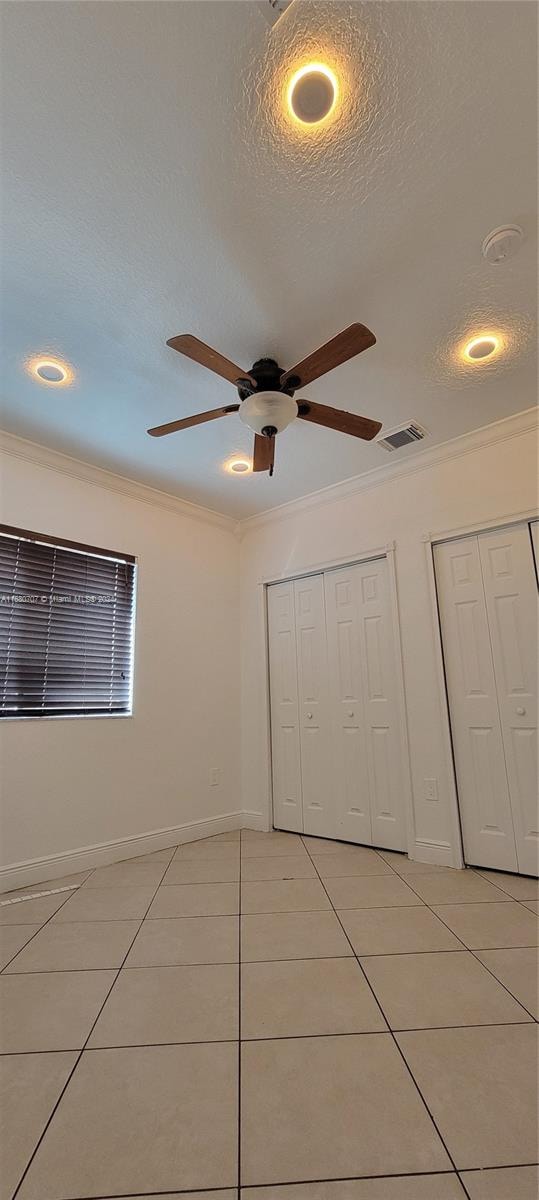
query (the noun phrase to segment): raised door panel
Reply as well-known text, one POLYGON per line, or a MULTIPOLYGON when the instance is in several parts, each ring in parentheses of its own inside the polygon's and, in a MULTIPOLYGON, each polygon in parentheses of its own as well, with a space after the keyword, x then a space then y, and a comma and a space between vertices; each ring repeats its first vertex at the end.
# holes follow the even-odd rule
POLYGON ((294 588, 292 582, 270 586, 267 591, 271 711, 273 806, 273 819, 275 827, 301 832, 303 827, 299 719, 297 683, 296 644, 294 588))
POLYGON ((333 791, 326 627, 323 575, 316 575, 294 581, 297 653, 303 809, 303 828, 306 833, 327 837, 336 837, 336 818, 333 791))
POLYGON ((336 837, 367 844, 372 842, 369 771, 367 762, 366 729, 363 705, 359 642, 359 616, 357 602, 357 580, 354 566, 327 572, 324 581, 325 585, 334 781, 333 793, 336 812, 336 837))
POLYGON ((388 564, 386 558, 358 565, 354 569, 356 588, 356 603, 359 621, 358 629, 368 769, 369 769, 372 840, 374 845, 397 850, 406 850, 406 834, 405 811, 402 784, 402 751, 398 704, 398 688, 395 644, 389 590, 388 564))
POLYGON ((437 545, 434 549, 438 599, 461 820, 466 862, 506 870, 517 870, 516 849, 491 648, 477 536, 437 545))
POLYGON ((479 546, 496 682, 519 870, 525 873, 537 874, 539 865, 539 832, 537 746, 538 609, 536 579, 527 525, 479 536, 479 546))

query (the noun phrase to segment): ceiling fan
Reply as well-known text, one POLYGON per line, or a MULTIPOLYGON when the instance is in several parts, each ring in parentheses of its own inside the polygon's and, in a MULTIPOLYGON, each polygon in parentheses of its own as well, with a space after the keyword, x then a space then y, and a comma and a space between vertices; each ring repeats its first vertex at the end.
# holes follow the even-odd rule
POLYGON ((288 371, 284 371, 273 358, 263 358, 255 362, 249 372, 245 372, 218 352, 190 334, 179 335, 168 340, 167 345, 223 377, 236 387, 240 402, 198 414, 149 429, 150 436, 159 437, 239 411, 240 419, 255 433, 253 471, 273 473, 276 435, 283 430, 297 417, 368 441, 374 438, 381 428, 381 422, 303 399, 295 401, 294 392, 375 344, 376 338, 368 328, 359 323, 354 323, 288 371))

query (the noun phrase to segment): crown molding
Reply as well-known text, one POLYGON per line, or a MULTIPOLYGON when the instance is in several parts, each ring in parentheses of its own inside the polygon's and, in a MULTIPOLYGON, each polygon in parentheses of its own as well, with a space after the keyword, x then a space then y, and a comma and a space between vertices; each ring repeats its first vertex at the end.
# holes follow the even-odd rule
POLYGON ((210 524, 234 533, 237 525, 236 520, 224 514, 192 503, 175 496, 54 450, 0 430, 0 451, 13 457, 18 458, 44 469, 48 469, 86 483, 128 497, 133 500, 166 510, 180 516, 210 524))
POLYGON ((318 490, 307 495, 244 519, 240 524, 241 536, 270 524, 289 519, 315 508, 343 500, 379 487, 390 481, 424 471, 465 455, 539 429, 539 408, 533 407, 432 447, 417 451, 412 458, 382 465, 362 474, 318 490))
POLYGON ((222 513, 195 504, 168 493, 30 441, 0 430, 0 451, 38 466, 155 507, 226 530, 240 540, 248 533, 264 526, 288 519, 315 508, 346 499, 381 486, 389 481, 424 471, 467 454, 539 429, 539 410, 533 407, 430 448, 419 450, 410 459, 386 463, 369 471, 239 521, 222 513))

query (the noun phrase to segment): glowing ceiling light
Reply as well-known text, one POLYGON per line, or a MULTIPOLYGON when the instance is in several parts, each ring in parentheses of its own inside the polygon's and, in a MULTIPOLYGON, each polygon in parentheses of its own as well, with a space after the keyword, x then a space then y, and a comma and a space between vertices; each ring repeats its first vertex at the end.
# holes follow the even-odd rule
POLYGON ((38 381, 48 386, 64 387, 69 385, 73 380, 74 376, 74 372, 71 366, 65 362, 51 357, 36 357, 27 362, 27 370, 30 375, 38 381))
POLYGON ((501 349, 501 340, 497 335, 490 333, 485 333, 475 337, 466 344, 463 351, 463 355, 466 360, 470 362, 477 363, 490 358, 501 349))
POLYGON ((288 85, 287 94, 287 103, 289 112, 293 119, 304 125, 317 125, 328 119, 335 108, 339 92, 338 80, 334 72, 325 64, 318 62, 311 62, 298 69, 293 75, 288 85))
POLYGON ((252 464, 248 459, 242 458, 232 458, 224 464, 226 470, 232 474, 246 474, 251 472, 252 468, 252 464))

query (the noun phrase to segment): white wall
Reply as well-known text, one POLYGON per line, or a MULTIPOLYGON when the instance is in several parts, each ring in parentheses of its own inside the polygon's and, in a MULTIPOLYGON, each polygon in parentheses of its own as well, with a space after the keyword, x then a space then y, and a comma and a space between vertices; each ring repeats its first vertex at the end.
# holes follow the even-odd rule
MULTIPOLYGON (((1 855, 3 864, 13 864, 162 829, 236 813, 232 826, 240 824, 239 701, 239 548, 232 521, 217 517, 215 522, 180 502, 6 436, 0 464, 3 523, 133 554, 138 561, 134 717, 6 720, 0 730, 2 796, 1 855), (209 787, 209 768, 221 768, 221 786, 209 787), (42 466, 38 462, 53 462, 55 469, 42 466), (34 461, 17 456, 29 452, 34 461)), ((109 860, 155 848, 156 840, 109 854, 109 860)), ((39 872, 22 874, 25 882, 39 877, 39 872)), ((76 860, 65 861, 68 869, 76 869, 76 860)))
MULTIPOLYGON (((438 673, 423 536, 486 524, 537 510, 537 429, 527 413, 425 454, 388 479, 386 470, 243 523, 241 551, 232 522, 6 435, 0 463, 2 522, 133 554, 139 563, 134 717, 123 719, 104 718, 4 721, 0 725, 1 863, 10 864, 57 857, 57 864, 46 863, 46 878, 66 872, 77 868, 76 849, 119 841, 101 861, 143 852, 167 841, 166 835, 143 842, 145 833, 174 828, 177 840, 243 824, 271 824, 265 641, 261 581, 285 576, 331 561, 345 562, 394 541, 402 640, 413 790, 414 856, 430 861, 458 862, 452 783, 438 673), (438 779, 438 802, 423 799, 424 778, 438 779), (209 786, 209 768, 221 767, 222 782, 216 789, 209 786)), ((40 866, 18 872, 22 883, 45 878, 40 866)), ((19 878, 8 869, 4 886, 16 886, 19 878)))
POLYGON ((266 664, 261 581, 283 577, 332 561, 348 561, 394 541, 412 777, 415 840, 409 852, 420 860, 459 864, 458 824, 443 702, 440 691, 434 628, 434 615, 426 564, 425 535, 451 532, 537 509, 537 437, 534 415, 522 414, 474 435, 467 436, 396 468, 399 473, 388 479, 391 466, 357 484, 329 490, 314 500, 301 501, 244 523, 242 546, 242 768, 244 807, 260 812, 262 820, 271 821, 270 804, 266 664), (424 779, 437 779, 438 801, 424 800, 424 779))

